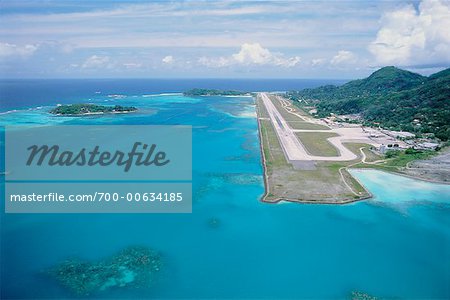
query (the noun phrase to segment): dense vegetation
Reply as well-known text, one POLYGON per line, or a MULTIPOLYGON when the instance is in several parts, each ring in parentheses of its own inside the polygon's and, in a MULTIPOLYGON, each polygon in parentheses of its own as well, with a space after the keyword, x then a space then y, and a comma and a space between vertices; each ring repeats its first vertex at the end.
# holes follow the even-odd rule
POLYGON ((239 91, 233 90, 225 90, 209 89, 205 89, 195 88, 184 92, 185 97, 186 96, 237 96, 249 94, 246 92, 239 91))
POLYGON ((124 112, 129 112, 138 110, 134 107, 127 107, 118 105, 114 106, 106 106, 91 104, 71 104, 67 105, 61 105, 49 111, 53 114, 64 115, 78 115, 98 113, 107 113, 124 112))
POLYGON ((351 114, 356 113, 360 114, 368 125, 379 123, 383 127, 395 130, 402 130, 419 133, 434 133, 437 138, 445 141, 450 139, 450 68, 427 77, 393 67, 385 67, 375 72, 366 79, 351 81, 339 87, 330 85, 312 89, 307 89, 299 91, 289 92, 288 96, 300 105, 315 106, 320 117, 326 116, 331 113, 342 114, 351 114))

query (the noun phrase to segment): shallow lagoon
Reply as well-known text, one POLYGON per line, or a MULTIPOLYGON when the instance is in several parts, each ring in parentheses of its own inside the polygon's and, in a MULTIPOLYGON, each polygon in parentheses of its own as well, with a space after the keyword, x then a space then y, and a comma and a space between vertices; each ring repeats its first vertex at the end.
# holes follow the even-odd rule
POLYGON ((98 96, 94 102, 137 106, 141 111, 135 114, 80 118, 48 117, 43 109, 0 115, 1 125, 17 123, 42 124, 193 124, 194 205, 192 214, 99 215, 1 215, 2 257, 2 298, 69 298, 73 296, 42 274, 43 270, 68 257, 97 260, 109 256, 130 245, 149 246, 161 252, 165 264, 158 280, 150 289, 113 289, 91 297, 213 298, 345 298, 355 289, 377 296, 407 298, 449 298, 450 266, 450 186, 432 184, 374 171, 354 171, 354 175, 375 195, 375 199, 343 206, 284 204, 264 204, 257 201, 263 192, 262 176, 256 120, 248 112, 253 103, 251 98, 224 98, 218 97, 186 98, 175 94, 154 97, 133 96, 117 99, 98 96))

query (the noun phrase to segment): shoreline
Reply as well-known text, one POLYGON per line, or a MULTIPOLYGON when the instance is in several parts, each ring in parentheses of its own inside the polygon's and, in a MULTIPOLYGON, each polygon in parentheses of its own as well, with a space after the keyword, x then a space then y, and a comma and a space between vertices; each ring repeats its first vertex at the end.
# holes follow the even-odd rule
MULTIPOLYGON (((258 98, 254 97, 256 118, 258 126, 258 135, 260 152, 261 162, 263 170, 264 186, 264 192, 260 199, 261 202, 269 203, 271 202, 266 202, 265 199, 267 196, 269 192, 269 188, 267 170, 266 161, 263 146, 263 140, 261 127, 259 115, 259 107, 257 103, 257 99, 258 98)), ((280 201, 276 202, 277 203, 280 201)))
POLYGON ((446 182, 442 181, 434 180, 418 176, 416 176, 400 172, 386 170, 384 169, 380 169, 372 167, 363 168, 359 167, 357 168, 352 168, 350 169, 357 170, 376 170, 382 172, 384 172, 390 174, 404 177, 420 181, 436 184, 446 185, 450 185, 450 182, 446 182))
POLYGON ((236 98, 240 98, 244 97, 248 98, 252 97, 253 98, 254 96, 249 94, 237 95, 184 95, 183 93, 183 96, 188 97, 219 97, 236 98))
MULTIPOLYGON (((286 197, 277 197, 276 194, 274 199, 267 199, 271 193, 268 170, 268 163, 264 149, 264 145, 263 126, 261 122, 264 117, 261 113, 261 108, 256 96, 254 96, 258 129, 258 134, 260 153, 262 169, 263 169, 264 185, 264 191, 259 200, 264 203, 277 204, 283 201, 287 202, 291 202, 306 204, 327 204, 340 205, 353 203, 373 198, 373 195, 361 181, 351 174, 349 170, 375 170, 394 175, 403 176, 412 179, 436 184, 449 185, 450 183, 421 177, 394 171, 384 170, 370 166, 369 164, 367 168, 361 167, 352 168, 352 166, 360 163, 364 163, 359 155, 360 161, 354 163, 348 166, 343 167, 351 177, 354 180, 362 187, 365 195, 357 198, 349 197, 340 200, 318 199, 302 199, 286 197)), ((346 179, 342 178, 345 184, 347 184, 346 179)))
POLYGON ((268 175, 267 168, 267 161, 265 157, 263 142, 261 119, 260 118, 259 108, 256 97, 254 97, 255 101, 256 112, 256 116, 258 127, 258 134, 260 153, 261 160, 261 164, 263 169, 264 187, 264 193, 260 198, 260 202, 271 204, 278 204, 283 201, 292 203, 309 204, 340 205, 353 203, 373 198, 373 194, 356 178, 352 176, 363 188, 367 194, 367 195, 356 199, 352 198, 345 199, 341 201, 317 200, 305 200, 297 199, 283 198, 279 197, 269 201, 266 199, 270 192, 268 175))
POLYGON ((78 114, 54 114, 50 113, 51 115, 61 117, 75 117, 92 116, 106 115, 113 114, 123 114, 134 113, 138 111, 120 111, 122 112, 116 111, 118 112, 94 112, 78 114))

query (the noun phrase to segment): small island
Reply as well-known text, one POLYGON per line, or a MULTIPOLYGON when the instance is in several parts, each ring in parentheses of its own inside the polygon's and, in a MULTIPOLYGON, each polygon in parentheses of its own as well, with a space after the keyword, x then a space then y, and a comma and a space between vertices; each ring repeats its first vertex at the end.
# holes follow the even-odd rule
POLYGON ((247 96, 251 93, 234 90, 225 90, 209 89, 205 89, 195 88, 182 93, 186 96, 247 96))
POLYGON ((49 111, 52 114, 64 116, 77 116, 90 115, 116 113, 127 113, 137 111, 137 108, 130 106, 131 107, 117 105, 113 106, 107 106, 91 104, 70 104, 66 105, 60 105, 53 109, 49 111))

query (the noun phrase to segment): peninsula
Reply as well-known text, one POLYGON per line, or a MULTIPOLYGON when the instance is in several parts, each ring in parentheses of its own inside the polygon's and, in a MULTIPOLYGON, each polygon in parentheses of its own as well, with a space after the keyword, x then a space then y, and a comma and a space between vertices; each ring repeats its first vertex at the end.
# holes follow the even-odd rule
MULTIPOLYGON (((442 114, 446 114, 448 98, 437 97, 424 104, 420 111, 423 115, 416 113, 414 117, 423 120, 432 120, 427 128, 408 131, 394 131, 405 128, 408 118, 398 119, 398 123, 387 123, 368 121, 371 112, 375 109, 383 110, 383 97, 394 97, 394 94, 384 91, 390 87, 381 88, 382 83, 393 86, 403 86, 398 89, 418 89, 423 92, 428 86, 438 84, 432 81, 440 77, 446 77, 446 72, 426 78, 409 72, 389 67, 376 72, 368 78, 349 83, 341 87, 324 87, 285 94, 259 93, 256 97, 256 103, 266 190, 262 200, 268 202, 290 201, 312 203, 343 204, 372 197, 370 193, 348 172, 348 168, 373 168, 436 182, 450 183, 450 153, 445 133, 439 129, 448 127, 448 119, 442 119, 442 114), (374 87, 372 96, 377 93, 378 105, 369 101, 364 104, 372 108, 367 112, 361 107, 362 112, 342 110, 333 110, 336 104, 347 101, 345 96, 339 97, 346 90, 345 86, 360 85, 358 92, 361 98, 369 93, 360 86, 370 81, 374 87), (388 80, 381 80, 385 75, 390 75, 388 80), (437 113, 436 107, 441 107, 441 114, 437 113), (434 127, 432 121, 442 125, 434 127), (430 110, 435 112, 431 115, 427 114, 430 110), (346 112, 346 115, 337 114, 346 112)), ((404 103, 410 103, 412 98, 419 97, 413 92, 404 93, 401 98, 404 103)), ((440 91, 444 96, 448 94, 448 86, 444 85, 440 91)), ((410 114, 409 110, 402 115, 410 114)), ((395 95, 403 93, 397 91, 395 95)), ((418 123, 411 119, 411 123, 418 123)))
POLYGON ((362 154, 372 157, 368 150, 368 139, 362 139, 362 134, 359 133, 360 128, 346 128, 338 132, 319 120, 315 120, 299 109, 292 105, 292 101, 277 95, 261 93, 256 96, 256 103, 264 172, 265 187, 266 191, 261 201, 272 203, 284 201, 315 203, 342 204, 371 197, 370 193, 350 175, 346 168, 359 162, 362 154), (354 140, 353 144, 346 144, 350 140, 354 140))
POLYGON ((53 109, 49 111, 52 114, 63 116, 78 116, 91 115, 104 114, 111 113, 109 114, 118 113, 127 113, 137 111, 137 107, 129 107, 117 105, 113 106, 107 106, 91 104, 71 104, 67 105, 60 105, 53 109))

